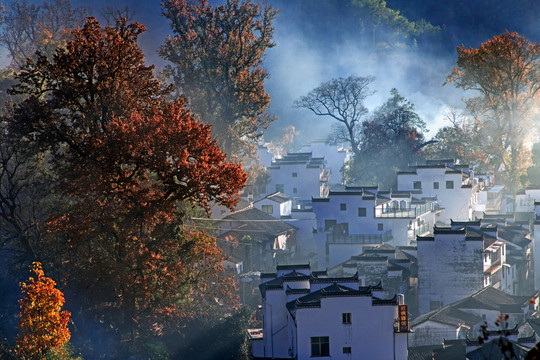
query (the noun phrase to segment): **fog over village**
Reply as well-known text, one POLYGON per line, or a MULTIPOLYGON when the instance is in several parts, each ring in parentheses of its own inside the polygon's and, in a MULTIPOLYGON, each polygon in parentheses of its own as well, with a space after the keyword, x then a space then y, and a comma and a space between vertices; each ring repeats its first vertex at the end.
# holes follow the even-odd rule
POLYGON ((10 0, 0 5, 0 359, 368 359, 373 360, 540 359, 540 2, 530 0, 457 0, 447 3, 430 0, 175 0, 156 1, 10 0))

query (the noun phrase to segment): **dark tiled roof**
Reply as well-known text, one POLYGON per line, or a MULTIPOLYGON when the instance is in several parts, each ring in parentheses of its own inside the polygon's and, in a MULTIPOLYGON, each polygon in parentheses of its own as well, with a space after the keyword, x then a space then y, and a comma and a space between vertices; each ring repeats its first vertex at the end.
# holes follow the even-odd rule
POLYGON ((356 274, 350 277, 315 277, 311 276, 310 283, 314 284, 335 283, 358 283, 358 275, 356 272, 356 274))
POLYGON ((442 349, 442 345, 441 344, 437 344, 435 345, 431 345, 419 346, 409 347, 408 350, 407 359, 410 360, 432 360, 433 358, 433 351, 436 349, 442 349))
MULTIPOLYGON (((476 349, 467 353, 466 355, 468 360, 500 359, 505 359, 504 355, 502 354, 498 338, 495 338, 476 349)), ((525 359, 526 354, 530 349, 516 342, 509 340, 505 340, 512 343, 514 352, 517 359, 525 359)))
POLYGON ((411 321, 411 328, 416 326, 427 321, 431 321, 449 325, 458 327, 464 325, 472 328, 475 325, 484 321, 481 317, 463 311, 456 308, 451 305, 447 305, 441 309, 429 312, 418 317, 411 321))
MULTIPOLYGON (((343 297, 372 296, 373 290, 377 290, 379 288, 370 286, 366 287, 361 287, 357 290, 335 283, 329 286, 308 294, 297 299, 287 303, 287 308, 294 318, 297 309, 301 308, 320 307, 321 298, 328 297, 343 297)), ((397 304, 397 296, 390 300, 373 299, 383 302, 393 301, 391 304, 397 304)), ((380 305, 386 305, 381 303, 380 305)))
POLYGON ((284 264, 286 265, 280 265, 278 264, 276 268, 277 271, 284 270, 292 270, 301 269, 308 270, 310 269, 310 265, 309 263, 307 264, 294 264, 290 265, 284 264))
POLYGON ((311 272, 312 276, 315 277, 323 277, 328 275, 327 268, 326 270, 314 271, 311 272))
POLYGON ((451 226, 460 226, 458 227, 467 226, 476 226, 480 227, 481 225, 481 220, 471 221, 457 221, 451 220, 451 226))
POLYGON ((282 221, 278 220, 267 214, 255 208, 249 208, 230 214, 221 220, 228 221, 236 221, 242 223, 239 226, 217 237, 220 238, 224 238, 230 236, 234 238, 242 238, 245 236, 250 236, 255 241, 261 242, 266 241, 272 241, 278 235, 295 230, 294 227, 282 221))
POLYGON ((526 321, 536 334, 540 336, 540 318, 531 318, 526 321))
POLYGON ((282 277, 284 281, 299 281, 308 280, 312 277, 311 276, 296 272, 296 270, 293 270, 292 272, 284 274, 282 277))
POLYGON ((268 199, 279 203, 283 203, 288 201, 291 200, 291 197, 287 196, 287 195, 280 192, 277 192, 267 196, 268 199))
POLYGON ((526 301, 524 301, 523 297, 513 296, 506 293, 491 286, 489 286, 482 289, 476 293, 464 299, 458 301, 452 304, 453 306, 464 309, 466 308, 471 309, 488 309, 501 311, 503 307, 507 310, 517 310, 521 313, 521 306, 523 306, 526 301))

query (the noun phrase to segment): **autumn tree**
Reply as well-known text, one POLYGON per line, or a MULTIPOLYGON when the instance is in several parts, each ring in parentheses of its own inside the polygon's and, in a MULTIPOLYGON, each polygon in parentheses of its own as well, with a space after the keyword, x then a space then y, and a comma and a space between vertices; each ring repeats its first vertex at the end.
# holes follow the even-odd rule
POLYGON ((55 287, 56 283, 50 278, 46 277, 40 262, 34 262, 32 270, 34 277, 30 277, 27 283, 21 283, 22 296, 20 304, 19 335, 17 339, 16 353, 23 359, 44 359, 47 355, 56 354, 63 355, 64 347, 70 338, 70 332, 68 328, 70 313, 61 309, 65 302, 63 293, 55 287))
POLYGON ((193 111, 206 123, 213 125, 212 131, 220 146, 229 155, 240 156, 247 153, 252 145, 251 140, 261 136, 274 118, 267 113, 271 98, 264 88, 264 82, 268 75, 262 67, 263 58, 266 50, 274 46, 272 42, 273 30, 271 23, 277 13, 271 6, 253 4, 251 0, 227 0, 223 6, 211 7, 206 0, 169 0, 163 2, 163 14, 171 23, 171 28, 175 35, 167 39, 160 51, 161 56, 172 64, 165 69, 165 74, 174 81, 180 94, 186 96, 193 111))
POLYGON ((490 153, 483 145, 484 142, 481 122, 459 113, 455 110, 449 110, 444 116, 449 124, 439 129, 433 138, 433 142, 424 149, 427 158, 436 159, 446 159, 451 158, 463 164, 469 164, 475 171, 490 172, 494 171, 489 164, 490 153))
POLYGON ((352 152, 358 157, 360 153, 360 145, 358 139, 358 131, 368 111, 364 104, 364 100, 374 93, 369 89, 369 85, 374 81, 374 77, 370 76, 364 77, 350 76, 347 78, 339 78, 328 81, 321 84, 306 95, 295 101, 294 107, 299 108, 304 108, 310 110, 317 116, 327 116, 338 122, 340 127, 343 140, 349 144, 352 152))
POLYGON ((447 79, 447 83, 453 83, 456 87, 475 92, 480 95, 466 100, 469 111, 481 121, 486 135, 485 144, 489 145, 492 155, 490 159, 491 165, 497 174, 503 175, 504 180, 514 191, 518 185, 519 178, 523 174, 526 155, 524 143, 538 131, 534 128, 535 110, 538 106, 540 85, 539 64, 540 44, 529 41, 519 34, 506 31, 502 34, 494 37, 477 48, 466 48, 463 44, 457 48, 457 64, 447 79))
POLYGON ((65 201, 47 225, 47 245, 43 251, 49 261, 62 261, 62 275, 80 313, 104 322, 132 353, 137 340, 181 330, 184 319, 203 314, 205 310, 225 304, 235 305, 231 297, 233 286, 228 277, 221 275, 223 258, 212 237, 182 224, 184 207, 197 205, 207 210, 212 202, 231 207, 237 202, 239 190, 245 185, 246 176, 240 165, 228 161, 211 135, 211 127, 196 120, 183 100, 171 102, 164 100, 171 88, 162 86, 153 74, 153 67, 144 65, 144 56, 137 44, 137 38, 145 30, 141 24, 127 24, 125 19, 118 20, 115 26, 102 27, 95 19, 89 18, 83 28, 73 31, 73 40, 57 50, 52 59, 42 56, 26 65, 18 76, 20 83, 13 91, 29 96, 6 119, 10 133, 30 139, 44 151, 49 151, 57 179, 55 189, 65 201))

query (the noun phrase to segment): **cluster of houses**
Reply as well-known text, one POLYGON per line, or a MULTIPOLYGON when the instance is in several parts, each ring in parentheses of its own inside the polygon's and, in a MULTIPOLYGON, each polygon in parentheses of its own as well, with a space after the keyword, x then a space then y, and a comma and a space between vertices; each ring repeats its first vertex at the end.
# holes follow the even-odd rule
POLYGON ((264 195, 241 202, 234 211, 216 208, 212 215, 218 234, 218 243, 228 257, 225 265, 242 281, 243 301, 254 307, 259 306, 260 328, 249 330, 253 359, 306 359, 314 357, 326 359, 480 359, 505 350, 500 337, 520 358, 540 340, 540 320, 538 316, 540 279, 540 253, 540 187, 527 188, 513 197, 505 195, 503 187, 493 183, 493 176, 476 174, 466 165, 450 160, 431 160, 396 173, 396 189, 381 189, 377 186, 345 186, 339 172, 347 158, 344 150, 323 142, 316 142, 296 153, 291 153, 274 160, 261 147, 259 156, 270 177, 264 195))

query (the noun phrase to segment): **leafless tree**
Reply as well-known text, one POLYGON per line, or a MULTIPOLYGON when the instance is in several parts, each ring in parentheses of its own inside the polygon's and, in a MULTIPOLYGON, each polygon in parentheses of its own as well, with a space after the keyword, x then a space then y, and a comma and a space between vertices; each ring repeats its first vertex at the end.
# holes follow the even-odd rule
POLYGON ((57 46, 62 44, 70 34, 69 30, 83 24, 84 20, 87 15, 87 11, 84 7, 73 8, 69 0, 55 0, 51 2, 45 2, 41 5, 31 4, 26 1, 13 1, 8 8, 4 7, 1 9, 0 26, 0 45, 6 49, 12 62, 11 66, 18 70, 38 51, 48 56, 53 54, 57 46))
POLYGON ((339 122, 344 128, 340 129, 340 137, 349 143, 354 154, 359 155, 359 145, 356 133, 358 127, 368 111, 364 104, 364 100, 375 92, 369 90, 369 85, 373 82, 375 78, 371 76, 364 77, 350 76, 346 78, 337 78, 321 84, 306 95, 295 101, 294 107, 308 109, 318 116, 329 116, 339 122))

